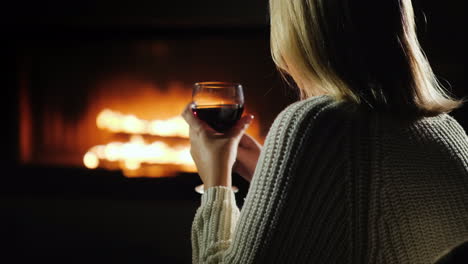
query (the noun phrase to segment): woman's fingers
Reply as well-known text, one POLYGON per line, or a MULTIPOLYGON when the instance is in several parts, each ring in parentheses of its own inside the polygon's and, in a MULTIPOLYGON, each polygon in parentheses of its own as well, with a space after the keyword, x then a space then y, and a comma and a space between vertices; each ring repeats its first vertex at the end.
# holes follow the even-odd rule
POLYGON ((244 133, 239 143, 239 147, 243 148, 247 148, 248 149, 258 147, 256 148, 261 148, 261 144, 256 141, 255 139, 246 133, 244 133))
POLYGON ((248 127, 251 123, 254 117, 253 115, 246 115, 241 118, 231 130, 223 135, 215 135, 220 133, 218 133, 207 124, 195 116, 192 111, 193 104, 188 104, 183 111, 181 115, 188 124, 192 130, 198 133, 202 132, 207 133, 211 135, 217 137, 234 137, 242 134, 248 127))
POLYGON ((193 115, 192 108, 192 104, 188 104, 184 109, 181 115, 191 128, 192 129, 193 129, 196 131, 200 130, 202 127, 200 123, 202 123, 193 115))
POLYGON ((253 115, 245 115, 240 119, 232 129, 228 132, 228 136, 233 137, 237 136, 242 135, 252 122, 254 117, 253 115))
POLYGON ((207 132, 214 133, 215 131, 203 121, 195 117, 192 111, 192 108, 193 104, 188 104, 184 109, 181 115, 188 124, 192 130, 193 130, 198 133, 203 132, 207 132))

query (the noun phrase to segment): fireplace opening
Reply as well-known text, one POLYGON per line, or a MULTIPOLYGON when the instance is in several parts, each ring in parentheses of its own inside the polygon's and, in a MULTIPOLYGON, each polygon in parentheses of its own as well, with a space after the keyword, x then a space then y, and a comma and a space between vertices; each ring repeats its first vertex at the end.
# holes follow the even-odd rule
POLYGON ((229 81, 243 84, 246 97, 245 112, 255 115, 255 121, 247 132, 262 143, 270 124, 281 109, 295 98, 295 92, 282 90, 278 86, 281 82, 274 66, 270 60, 266 32, 262 30, 253 33, 228 37, 204 33, 181 38, 172 36, 149 38, 138 38, 112 40, 72 38, 44 40, 32 45, 23 45, 20 67, 19 107, 20 163, 26 165, 78 168, 92 170, 98 169, 121 172, 125 177, 172 177, 184 173, 197 173, 189 152, 188 127, 180 116, 185 105, 190 102, 193 83, 200 81, 229 81))

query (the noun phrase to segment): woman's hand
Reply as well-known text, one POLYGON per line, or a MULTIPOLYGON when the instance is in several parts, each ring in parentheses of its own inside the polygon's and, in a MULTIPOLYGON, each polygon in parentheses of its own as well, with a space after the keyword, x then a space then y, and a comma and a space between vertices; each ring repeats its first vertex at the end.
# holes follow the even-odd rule
POLYGON ((242 136, 253 119, 252 115, 243 116, 229 132, 222 134, 216 132, 204 122, 195 117, 191 110, 192 105, 188 104, 181 115, 190 126, 189 132, 191 147, 190 153, 196 165, 202 181, 203 181, 205 190, 214 186, 222 186, 231 187, 231 178, 232 168, 237 156, 237 149, 242 136))
POLYGON ((237 154, 237 158, 234 164, 233 170, 236 172, 246 180, 250 182, 253 176, 260 154, 262 146, 254 139, 250 136, 248 134, 244 134, 240 140, 238 149, 237 154))

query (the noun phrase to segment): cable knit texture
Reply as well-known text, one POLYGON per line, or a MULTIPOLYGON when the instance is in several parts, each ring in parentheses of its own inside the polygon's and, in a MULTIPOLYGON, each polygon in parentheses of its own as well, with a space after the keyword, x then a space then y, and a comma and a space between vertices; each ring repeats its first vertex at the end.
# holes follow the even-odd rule
POLYGON ((413 263, 431 263, 444 251, 468 239, 468 138, 462 127, 448 114, 407 120, 368 110, 351 103, 337 102, 328 96, 317 96, 291 105, 278 116, 269 131, 242 210, 237 209, 234 193, 230 189, 223 187, 211 187, 203 194, 201 204, 193 220, 192 233, 193 263, 413 263))

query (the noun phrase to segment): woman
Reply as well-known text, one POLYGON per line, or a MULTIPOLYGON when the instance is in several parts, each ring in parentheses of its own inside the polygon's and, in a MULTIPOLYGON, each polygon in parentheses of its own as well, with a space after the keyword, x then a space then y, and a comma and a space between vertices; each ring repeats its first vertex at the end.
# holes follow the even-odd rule
POLYGON ((304 99, 289 106, 278 116, 270 129, 262 150, 244 131, 253 118, 245 115, 230 133, 218 135, 186 109, 183 114, 190 127, 191 153, 206 189, 192 226, 193 263, 431 263, 446 250, 468 239, 468 138, 461 126, 447 113, 461 105, 461 101, 453 99, 440 87, 418 43, 411 0, 270 0, 272 57, 280 70, 295 79, 304 99), (234 163, 244 178, 252 180, 242 211, 238 209, 231 187, 231 173, 234 163))

